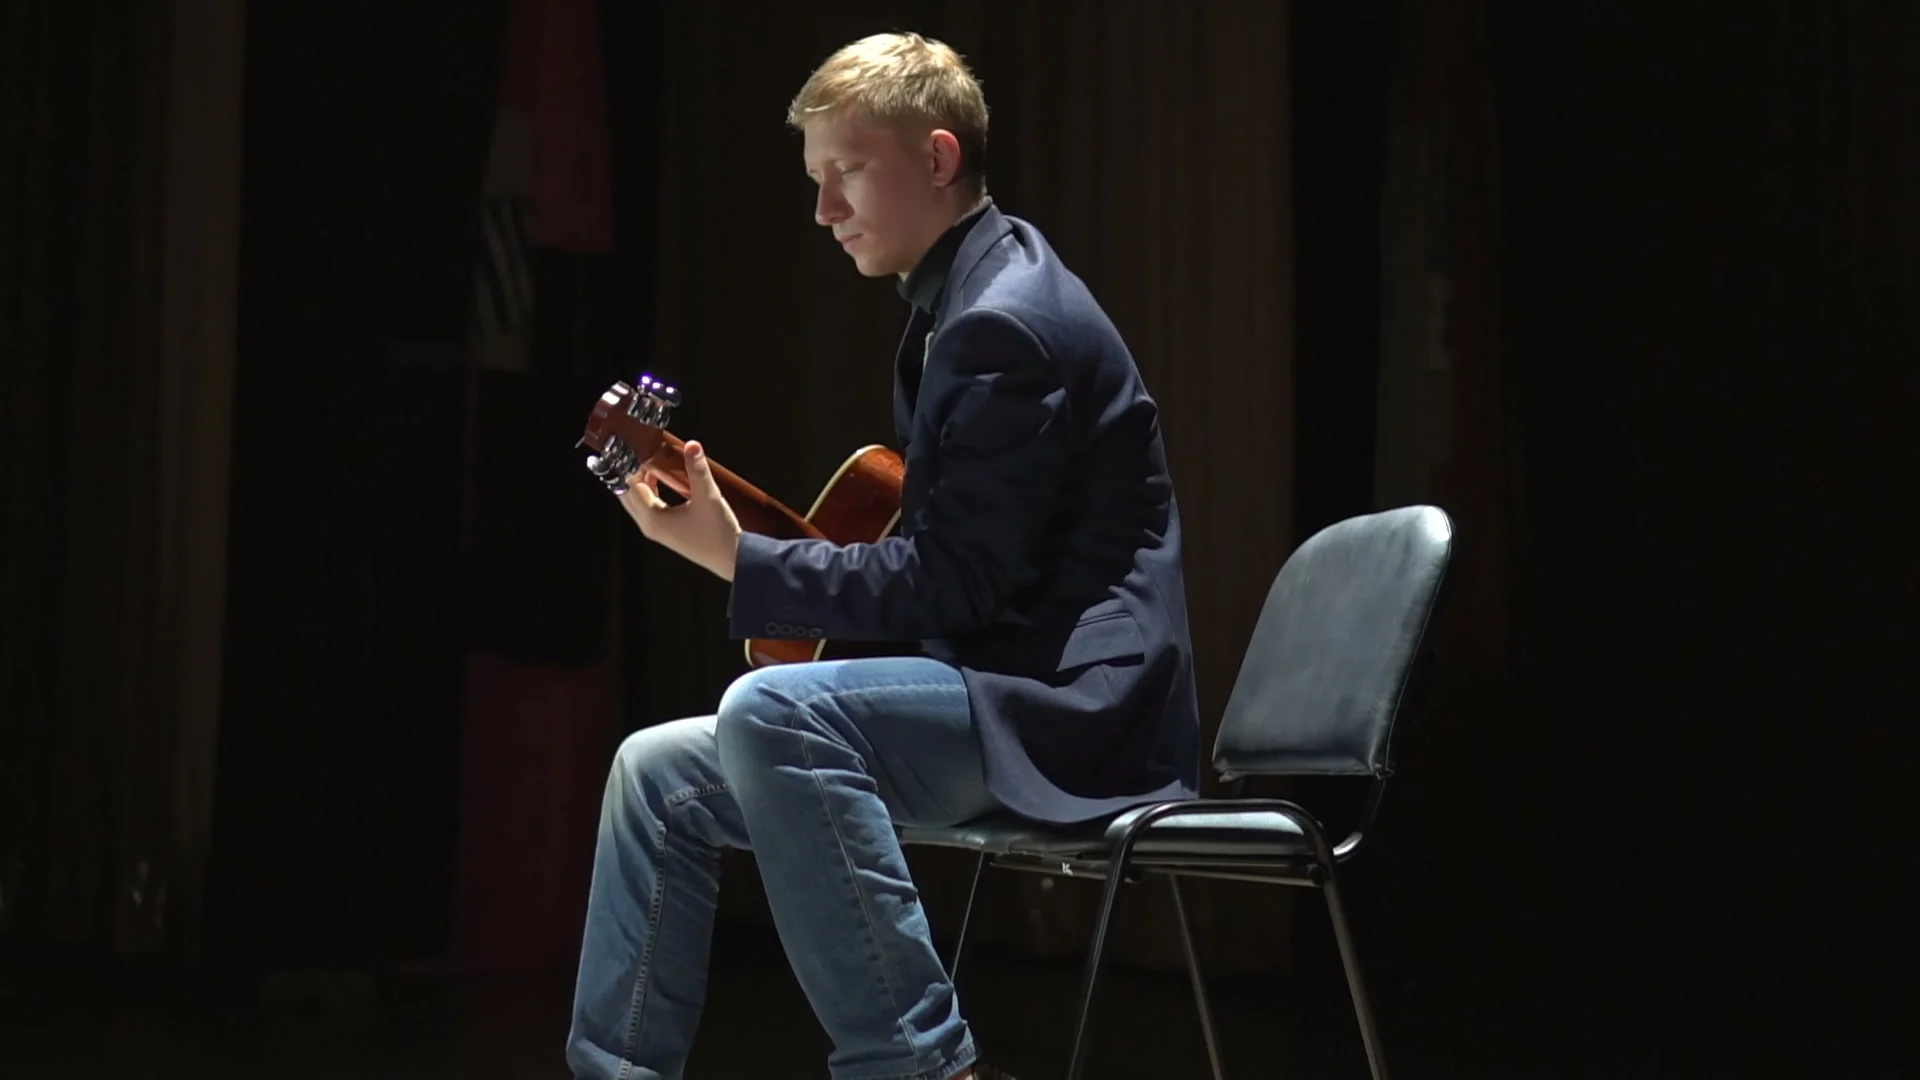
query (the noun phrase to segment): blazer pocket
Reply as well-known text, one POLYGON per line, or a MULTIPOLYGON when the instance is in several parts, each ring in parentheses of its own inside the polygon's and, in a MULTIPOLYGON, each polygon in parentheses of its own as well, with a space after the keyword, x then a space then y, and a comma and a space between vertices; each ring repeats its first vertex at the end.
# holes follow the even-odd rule
POLYGON ((1122 609, 1095 614, 1085 618, 1076 625, 1069 635, 1061 655, 1058 671, 1100 663, 1143 658, 1145 651, 1144 641, 1139 626, 1129 611, 1122 609))

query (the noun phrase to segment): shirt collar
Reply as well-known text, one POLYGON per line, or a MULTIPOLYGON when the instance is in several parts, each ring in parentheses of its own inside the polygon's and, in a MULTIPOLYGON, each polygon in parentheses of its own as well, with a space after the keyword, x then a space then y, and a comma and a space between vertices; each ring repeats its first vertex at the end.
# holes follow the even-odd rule
POLYGON ((992 203, 990 197, 963 216, 940 237, 915 267, 899 284, 900 295, 917 309, 936 315, 938 303, 959 250, 967 235, 992 203))

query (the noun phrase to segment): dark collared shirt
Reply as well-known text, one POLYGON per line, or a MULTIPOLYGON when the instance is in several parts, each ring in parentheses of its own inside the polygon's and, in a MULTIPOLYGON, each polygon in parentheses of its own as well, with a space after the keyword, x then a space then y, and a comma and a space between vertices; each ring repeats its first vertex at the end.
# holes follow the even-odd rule
POLYGON ((912 271, 899 284, 900 295, 920 311, 938 315, 937 306, 958 251, 970 231, 992 202, 984 199, 980 205, 963 216, 938 239, 912 271))

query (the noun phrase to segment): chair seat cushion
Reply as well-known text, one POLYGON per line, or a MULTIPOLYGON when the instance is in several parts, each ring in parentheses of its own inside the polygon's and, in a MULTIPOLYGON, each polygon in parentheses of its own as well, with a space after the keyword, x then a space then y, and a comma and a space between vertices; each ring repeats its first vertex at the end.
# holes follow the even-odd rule
MULTIPOLYGON (((1311 858, 1311 849, 1302 831, 1281 813, 1268 810, 1254 811, 1190 813, 1161 819, 1150 826, 1134 845, 1134 854, 1156 860, 1187 858, 1311 858)), ((1149 808, 1137 806, 1113 819, 1069 827, 1050 827, 1008 815, 985 818, 947 828, 901 826, 900 835, 903 845, 952 847, 994 855, 1020 855, 1103 858, 1130 823, 1149 808)))

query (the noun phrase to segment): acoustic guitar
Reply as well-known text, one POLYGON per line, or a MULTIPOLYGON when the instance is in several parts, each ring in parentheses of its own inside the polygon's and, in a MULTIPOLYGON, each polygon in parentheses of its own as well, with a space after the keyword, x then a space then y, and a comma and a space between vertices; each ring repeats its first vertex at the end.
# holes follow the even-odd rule
MULTIPOLYGON (((904 463, 898 454, 885 446, 872 445, 856 450, 831 476, 806 514, 802 516, 710 458, 711 471, 744 531, 779 539, 815 538, 840 543, 875 543, 891 533, 898 523, 904 463)), ((643 374, 634 386, 618 381, 593 404, 579 446, 591 450, 587 465, 616 495, 626 492, 628 479, 648 464, 683 498, 689 490, 684 461, 684 442, 666 430, 673 410, 680 402, 679 390, 643 374)), ((744 643, 747 664, 756 667, 821 659, 827 643, 818 639, 753 638, 744 643)))

